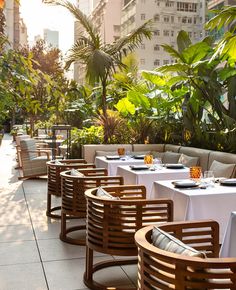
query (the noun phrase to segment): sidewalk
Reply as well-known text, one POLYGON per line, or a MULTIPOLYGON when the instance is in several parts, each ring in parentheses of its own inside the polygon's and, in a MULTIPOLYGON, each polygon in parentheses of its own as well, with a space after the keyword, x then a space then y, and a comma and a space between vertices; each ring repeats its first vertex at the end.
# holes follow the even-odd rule
MULTIPOLYGON (((46 206, 47 180, 42 178, 22 181, 18 181, 18 173, 15 169, 15 150, 11 136, 5 134, 0 149, 0 258, 0 290, 42 290, 46 289, 55 290, 85 290, 87 289, 83 282, 83 276, 85 264, 85 247, 67 244, 59 240, 60 222, 46 217, 46 206)), ((131 281, 136 279, 136 269, 133 265, 122 267, 113 267, 110 271, 110 276, 107 270, 101 271, 94 276, 101 282, 107 281, 110 279, 115 280, 117 286, 133 285, 131 281)), ((97 259, 100 260, 105 256, 97 252, 97 259)))

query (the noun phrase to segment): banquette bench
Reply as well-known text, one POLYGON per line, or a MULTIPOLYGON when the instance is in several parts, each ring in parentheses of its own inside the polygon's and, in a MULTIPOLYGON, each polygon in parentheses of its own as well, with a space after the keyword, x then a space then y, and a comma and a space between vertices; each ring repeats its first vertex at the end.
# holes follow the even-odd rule
POLYGON ((198 157, 199 161, 198 165, 202 167, 203 172, 210 169, 213 161, 221 162, 215 165, 222 166, 221 163, 230 165, 232 163, 231 170, 233 167, 232 173, 230 177, 236 177, 236 154, 217 151, 192 147, 188 147, 184 146, 169 144, 86 144, 82 146, 82 157, 88 162, 94 162, 96 156, 106 155, 117 152, 117 148, 122 147, 126 150, 134 154, 140 152, 172 152, 181 155, 181 154, 190 157, 198 157))

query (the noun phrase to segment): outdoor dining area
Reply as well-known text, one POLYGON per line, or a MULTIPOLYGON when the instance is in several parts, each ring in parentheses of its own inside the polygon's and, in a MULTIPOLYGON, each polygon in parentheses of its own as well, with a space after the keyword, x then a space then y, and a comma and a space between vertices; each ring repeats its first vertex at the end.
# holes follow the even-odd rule
POLYGON ((5 134, 0 149, 1 167, 1 202, 0 251, 1 255, 0 270, 0 289, 121 289, 235 289, 236 285, 235 209, 236 189, 236 158, 234 154, 168 144, 136 144, 84 145, 81 158, 70 158, 69 150, 62 155, 57 147, 51 146, 41 138, 32 138, 26 135, 19 135, 13 143, 9 135, 5 134))

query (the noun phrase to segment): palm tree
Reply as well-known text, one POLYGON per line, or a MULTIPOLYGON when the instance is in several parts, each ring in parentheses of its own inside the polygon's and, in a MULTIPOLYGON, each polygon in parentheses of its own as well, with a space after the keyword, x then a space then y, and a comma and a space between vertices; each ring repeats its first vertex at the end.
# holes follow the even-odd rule
POLYGON ((212 30, 216 29, 218 30, 222 28, 223 27, 227 27, 228 25, 228 29, 218 43, 216 49, 217 47, 215 54, 214 54, 212 59, 216 58, 219 55, 226 59, 228 58, 232 60, 234 62, 236 62, 236 34, 235 36, 236 28, 236 5, 232 5, 230 6, 225 6, 220 10, 212 10, 217 14, 212 18, 210 19, 206 25, 206 28, 212 31, 212 30))
MULTIPOLYGON (((86 66, 86 77, 91 85, 92 84, 100 82, 102 87, 102 110, 103 116, 107 121, 107 101, 106 97, 107 91, 107 86, 108 82, 112 77, 117 68, 121 69, 125 67, 124 63, 122 61, 122 57, 140 46, 144 38, 150 39, 152 35, 150 20, 146 22, 128 35, 110 44, 104 43, 97 29, 92 22, 92 20, 83 13, 74 5, 68 1, 60 0, 55 0, 54 4, 62 6, 68 9, 75 17, 77 21, 81 24, 85 31, 85 33, 81 35, 75 44, 71 48, 66 64, 66 68, 69 68, 72 63, 79 61, 86 66)), ((104 131, 104 142, 107 143, 108 139, 104 131)))

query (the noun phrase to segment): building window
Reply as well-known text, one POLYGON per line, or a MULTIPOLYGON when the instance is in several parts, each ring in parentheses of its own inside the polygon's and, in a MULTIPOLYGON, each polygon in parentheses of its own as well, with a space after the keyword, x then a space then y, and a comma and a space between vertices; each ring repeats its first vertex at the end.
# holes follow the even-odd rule
POLYGON ((182 23, 187 23, 187 17, 182 17, 182 23))
POLYGON ((159 59, 155 59, 154 64, 154 66, 160 66, 160 60, 159 59))
POLYGON ((170 16, 164 16, 163 20, 164 20, 165 23, 169 23, 170 18, 168 17, 170 16))
POLYGON ((198 23, 197 22, 197 18, 195 16, 194 18, 194 24, 198 23))
POLYGON ((169 60, 163 60, 163 65, 168 65, 169 64, 169 60))
POLYGON ((155 30, 154 33, 155 36, 159 36, 160 34, 160 30, 155 30))
POLYGON ((156 5, 159 6, 160 6, 160 1, 159 0, 155 0, 156 5))
POLYGON ((165 36, 169 36, 169 30, 163 30, 163 35, 165 36))
POLYGON ((188 32, 189 37, 191 38, 192 36, 192 32, 188 32))
POLYGON ((141 65, 145 65, 145 59, 140 59, 140 63, 141 65))
POLYGON ((154 47, 154 51, 159 51, 160 49, 160 45, 156 44, 154 47))
POLYGON ((191 24, 192 22, 192 17, 188 17, 188 23, 191 24))
POLYGON ((154 16, 154 20, 155 22, 160 21, 160 16, 161 15, 157 14, 155 15, 154 16))
POLYGON ((174 37, 174 31, 171 31, 171 36, 174 37))
POLYGON ((174 6, 174 2, 172 1, 167 1, 165 5, 167 7, 173 7, 174 6))
POLYGON ((141 20, 145 20, 146 18, 144 13, 142 13, 141 16, 141 20))
POLYGON ((197 12, 197 3, 191 3, 181 2, 177 2, 177 11, 193 12, 197 12))
POLYGON ((174 23, 174 16, 171 16, 171 23, 174 23))

